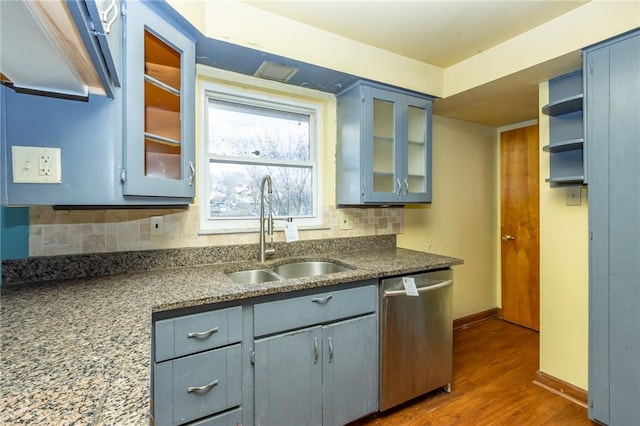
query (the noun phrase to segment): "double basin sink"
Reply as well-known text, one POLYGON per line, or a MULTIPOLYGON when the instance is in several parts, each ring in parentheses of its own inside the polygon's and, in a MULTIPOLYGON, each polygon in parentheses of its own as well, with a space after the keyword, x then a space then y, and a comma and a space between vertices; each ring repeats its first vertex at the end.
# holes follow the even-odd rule
POLYGON ((354 269, 337 263, 325 261, 304 261, 300 262, 293 262, 271 267, 268 269, 256 269, 239 271, 227 273, 227 276, 233 281, 240 284, 256 284, 273 281, 277 281, 296 278, 312 277, 334 273, 350 271, 354 269))

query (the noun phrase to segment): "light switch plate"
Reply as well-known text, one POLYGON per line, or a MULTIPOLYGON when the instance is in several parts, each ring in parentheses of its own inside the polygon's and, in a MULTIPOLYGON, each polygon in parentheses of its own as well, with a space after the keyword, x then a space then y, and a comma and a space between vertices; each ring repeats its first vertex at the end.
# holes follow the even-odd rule
POLYGON ((12 146, 12 171, 14 183, 36 183, 57 184, 61 183, 61 148, 42 147, 12 146))
POLYGON ((581 206, 581 186, 570 186, 566 188, 566 206, 581 206))

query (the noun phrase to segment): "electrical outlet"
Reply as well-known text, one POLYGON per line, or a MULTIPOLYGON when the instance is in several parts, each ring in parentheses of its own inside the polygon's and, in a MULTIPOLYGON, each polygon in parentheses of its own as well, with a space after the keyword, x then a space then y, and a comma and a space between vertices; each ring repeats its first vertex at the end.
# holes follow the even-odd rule
POLYGON ((61 148, 40 147, 12 146, 12 161, 13 183, 38 183, 57 184, 61 183, 61 148))
POLYGON ((353 216, 351 213, 345 212, 340 212, 339 216, 340 218, 340 229, 343 230, 349 230, 353 229, 354 225, 353 224, 353 216))
POLYGON ((164 233, 164 221, 162 216, 153 216, 151 217, 150 218, 150 236, 162 236, 164 233))

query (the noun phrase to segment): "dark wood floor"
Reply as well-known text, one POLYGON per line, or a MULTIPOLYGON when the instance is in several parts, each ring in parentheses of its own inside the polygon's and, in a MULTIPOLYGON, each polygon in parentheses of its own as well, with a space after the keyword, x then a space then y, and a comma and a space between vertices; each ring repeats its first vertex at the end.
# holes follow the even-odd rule
POLYGON ((587 419, 587 409, 532 383, 538 369, 539 333, 496 319, 489 319, 454 332, 453 379, 451 394, 438 391, 412 401, 400 407, 356 423, 358 425, 392 426, 401 425, 413 426, 434 425, 561 425, 565 426, 596 425, 587 419))

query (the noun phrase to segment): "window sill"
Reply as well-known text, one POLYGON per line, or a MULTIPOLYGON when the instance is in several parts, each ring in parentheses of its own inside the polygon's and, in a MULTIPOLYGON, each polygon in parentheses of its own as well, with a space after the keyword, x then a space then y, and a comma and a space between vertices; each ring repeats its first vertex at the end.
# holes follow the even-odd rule
MULTIPOLYGON (((223 229, 198 229, 198 235, 205 235, 228 234, 234 234, 259 233, 259 227, 251 228, 243 228, 231 229, 227 228, 223 229)), ((298 226, 298 231, 321 230, 327 230, 332 228, 328 225, 323 224, 319 225, 308 225, 298 226)), ((276 225, 274 228, 274 232, 284 232, 284 225, 276 225)))

